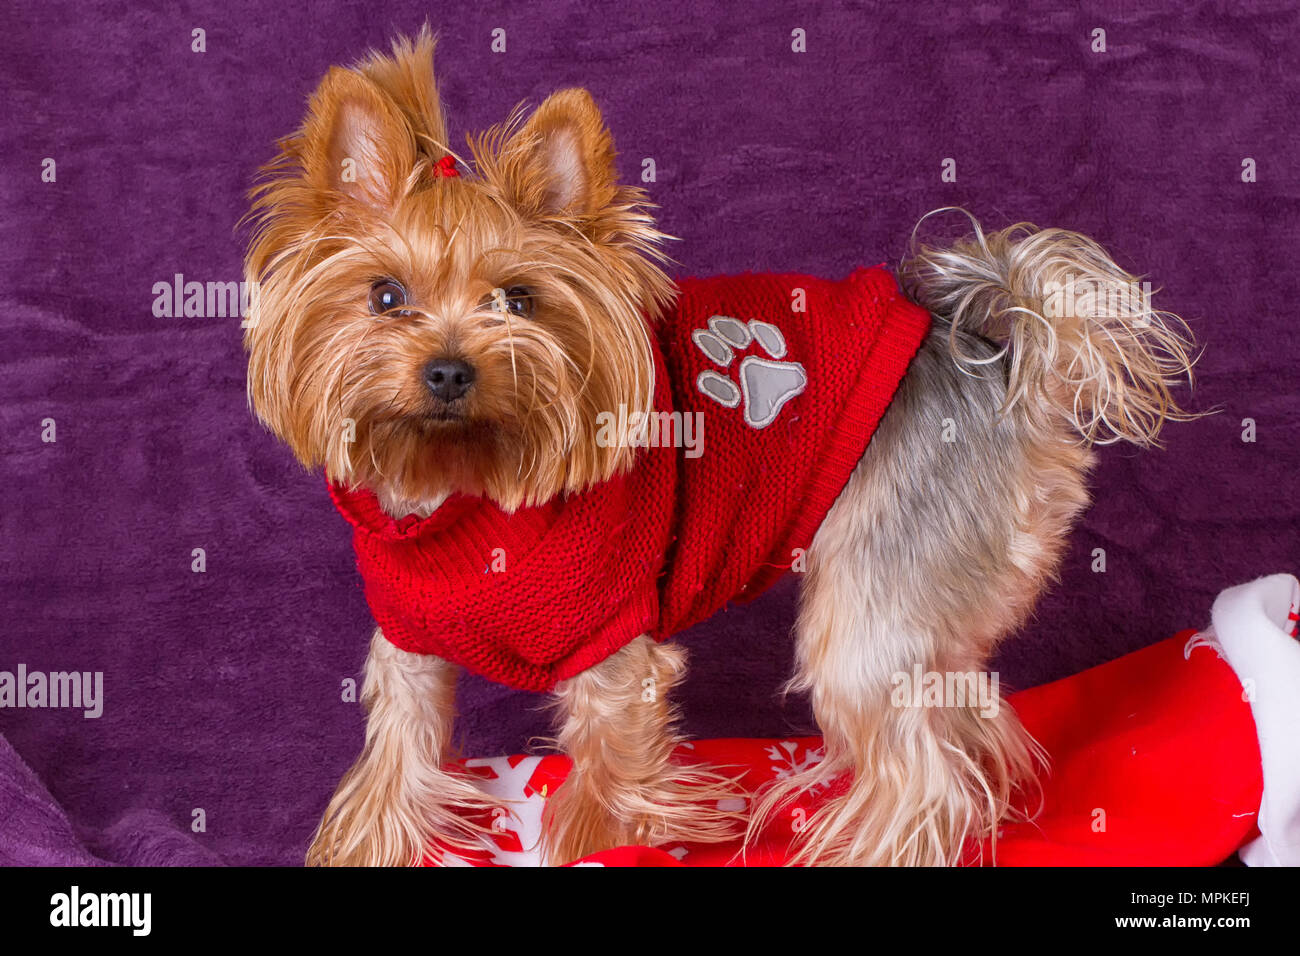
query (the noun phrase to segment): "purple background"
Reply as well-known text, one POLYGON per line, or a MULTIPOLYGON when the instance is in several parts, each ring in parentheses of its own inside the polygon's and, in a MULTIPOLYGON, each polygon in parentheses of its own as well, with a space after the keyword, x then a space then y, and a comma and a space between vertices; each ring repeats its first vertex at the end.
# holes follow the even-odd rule
MULTIPOLYGON (((1161 13, 1136 12, 1132 3, 1038 7, 938 3, 801 8, 772 0, 704 11, 692 3, 604 11, 580 2, 551 2, 522 13, 505 4, 325 3, 308 10, 242 0, 205 11, 192 4, 43 3, 8 12, 0 46, 4 83, 0 402, 4 492, 0 669, 104 671, 106 712, 96 721, 71 711, 0 710, 0 863, 61 861, 297 863, 335 781, 361 747, 362 713, 340 699, 340 681, 360 670, 370 629, 345 530, 318 477, 306 474, 246 410, 240 334, 233 320, 153 317, 151 287, 178 272, 201 282, 240 278, 246 189, 277 137, 293 130, 322 71, 429 19, 441 33, 439 72, 455 141, 566 84, 590 87, 615 135, 625 176, 654 156, 659 180, 649 187, 684 273, 786 269, 833 275, 900 255, 913 223, 930 208, 962 203, 993 228, 1022 219, 1085 231, 1166 290, 1156 303, 1187 317, 1206 349, 1194 405, 1225 413, 1170 429, 1165 452, 1104 448, 1091 509, 1035 622, 1001 651, 1003 680, 1020 687, 1066 675, 1205 621, 1213 594, 1232 583, 1299 566, 1300 380, 1295 318, 1297 233, 1297 19, 1293 3, 1183 4, 1161 13), (1091 28, 1107 29, 1108 53, 1089 52, 1091 28), (492 28, 507 29, 508 53, 489 52, 492 28), (791 28, 807 29, 808 53, 791 53, 791 28), (207 53, 190 52, 191 28, 207 29, 207 53), (1108 551, 1107 573, 1089 571, 1092 548, 1108 551), (57 183, 40 182, 42 158, 57 159, 57 183), (1242 158, 1257 160, 1258 183, 1241 182, 1242 158), (207 549, 207 573, 190 572, 193 548, 207 549), (957 183, 939 181, 944 157, 957 160, 957 183), (194 807, 207 811, 207 833, 189 832, 194 807), (43 418, 57 420, 57 444, 41 443, 43 418), (1241 442, 1244 417, 1257 421, 1257 443, 1241 442)), ((730 610, 686 636, 695 664, 682 702, 691 735, 769 735, 810 729, 803 700, 779 704, 775 692, 789 670, 793 586, 787 581, 750 608, 730 610)), ((510 753, 547 727, 540 698, 466 680, 461 741, 470 754, 510 753)))

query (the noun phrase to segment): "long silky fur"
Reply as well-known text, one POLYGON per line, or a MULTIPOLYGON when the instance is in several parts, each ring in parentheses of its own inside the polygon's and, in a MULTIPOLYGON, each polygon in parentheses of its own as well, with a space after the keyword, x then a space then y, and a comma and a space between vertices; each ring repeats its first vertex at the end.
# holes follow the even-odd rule
POLYGON ((670 694, 686 673, 686 650, 678 646, 660 645, 643 635, 599 664, 557 686, 555 704, 561 719, 555 745, 573 760, 570 774, 547 804, 543 820, 543 849, 548 862, 560 865, 597 851, 623 845, 658 845, 669 842, 717 843, 736 838, 744 829, 744 814, 720 807, 722 800, 744 806, 737 779, 700 766, 683 765, 673 760, 673 751, 683 740, 673 729, 677 716, 670 694))
POLYGON ((1155 445, 1165 421, 1187 421, 1200 416, 1180 409, 1170 389, 1180 384, 1193 385, 1193 340, 1184 320, 1173 314, 1153 308, 1137 277, 1120 267, 1098 243, 1083 234, 1063 229, 1041 229, 1023 222, 987 235, 973 216, 959 209, 972 223, 973 234, 944 249, 921 245, 901 266, 901 278, 911 297, 941 319, 948 331, 950 354, 959 367, 970 372, 980 363, 961 350, 956 334, 964 330, 1004 344, 996 360, 1006 371, 1008 386, 1003 412, 1018 403, 1042 402, 1055 408, 1089 444, 1103 445, 1122 440, 1141 446, 1155 445))
MULTIPOLYGON (((341 482, 372 488, 391 514, 430 513, 451 493, 484 495, 510 511, 602 482, 632 466, 636 449, 597 442, 598 412, 647 411, 655 391, 651 325, 674 296, 646 194, 617 180, 612 140, 587 92, 567 89, 468 142, 459 178, 435 178, 431 171, 451 150, 433 73, 434 40, 428 29, 348 68, 331 68, 313 96, 302 128, 282 142, 254 192, 246 276, 257 291, 246 333, 249 404, 302 462, 341 482), (421 375, 429 358, 453 354, 473 363, 479 376, 457 424, 440 420, 421 375), (411 295, 405 314, 370 315, 367 290, 379 278, 399 278, 411 295), (526 320, 490 308, 493 289, 515 284, 533 287, 535 313, 526 320), (356 160, 358 179, 340 176, 343 160, 356 160)), ((748 836, 752 838, 804 790, 845 782, 799 830, 792 863, 952 864, 1024 804, 1043 758, 1008 706, 992 721, 969 709, 910 709, 889 706, 890 676, 920 663, 935 671, 982 669, 996 643, 1022 623, 1056 572, 1070 527, 1084 506, 1093 445, 1121 440, 1153 446, 1165 422, 1196 417, 1180 408, 1171 390, 1192 375, 1192 341, 1181 319, 1153 309, 1130 275, 1087 236, 1022 224, 987 235, 972 218, 973 234, 945 248, 915 247, 899 271, 906 290, 936 322, 850 481, 812 541, 798 619, 794 689, 808 692, 827 747, 824 762, 760 794, 748 836), (938 437, 949 421, 960 437, 951 445, 938 437)), ((556 863, 616 844, 728 840, 739 816, 718 803, 737 794, 734 778, 671 760, 678 738, 669 694, 685 673, 684 651, 642 638, 555 689, 562 717, 556 743, 574 759, 573 771, 546 808, 545 854, 556 863)), ((311 846, 309 863, 403 864, 417 861, 432 838, 470 849, 484 833, 469 817, 492 808, 470 780, 442 768, 451 729, 454 667, 434 658, 401 653, 375 632, 363 694, 368 713, 365 751, 340 784, 311 846)))
POLYGON ((368 716, 364 751, 340 782, 315 833, 307 855, 308 866, 402 866, 418 864, 426 853, 440 854, 434 843, 453 852, 481 852, 489 846, 490 829, 473 821, 486 818, 500 802, 487 797, 467 774, 445 769, 454 717, 455 667, 435 657, 407 653, 395 647, 376 628, 367 661, 362 700, 368 716))
POLYGON ((284 140, 253 194, 254 235, 246 262, 247 278, 258 290, 246 333, 249 404, 308 467, 322 467, 331 480, 370 488, 408 511, 454 492, 486 495, 508 511, 586 488, 632 467, 635 448, 596 441, 600 411, 647 411, 655 390, 650 327, 672 297, 672 286, 659 265, 666 259, 643 190, 616 182, 612 142, 588 93, 568 89, 549 98, 525 120, 523 111, 469 142, 472 167, 458 178, 434 179, 430 167, 447 152, 445 127, 433 80, 433 39, 426 29, 412 42, 398 40, 390 58, 375 53, 351 70, 333 68, 317 90, 301 130, 284 140), (421 371, 425 362, 452 349, 475 366, 480 377, 460 426, 431 424, 421 371), (373 279, 393 275, 412 285, 418 297, 401 319, 369 315, 365 296, 373 279), (491 309, 491 291, 505 283, 532 286, 538 314, 525 321, 491 309), (581 156, 581 174, 568 190, 557 187, 550 152, 558 140, 581 156), (334 166, 356 153, 367 176, 352 185, 339 181, 334 166))
POLYGON ((800 828, 789 862, 810 864, 952 865, 989 841, 995 860, 997 827, 1005 820, 1033 812, 1037 777, 1047 759, 1006 704, 991 721, 969 707, 912 708, 890 706, 890 677, 920 662, 926 671, 982 671, 998 641, 1022 624, 1056 573, 1067 536, 1088 498, 1085 481, 1095 459, 1090 446, 1120 439, 1154 445, 1163 422, 1193 417, 1176 406, 1170 389, 1191 373, 1191 343, 1180 320, 1136 300, 1127 274, 1095 243, 1079 234, 1020 226, 987 235, 975 223, 975 235, 946 249, 924 248, 901 267, 909 294, 932 311, 935 323, 850 482, 822 524, 810 550, 797 627, 797 670, 789 689, 809 692, 827 755, 818 766, 773 784, 757 800, 747 839, 778 823, 800 793, 825 788, 830 794, 800 828), (1068 310, 1070 283, 1081 293, 1068 310), (947 426, 956 440, 941 440, 947 426))

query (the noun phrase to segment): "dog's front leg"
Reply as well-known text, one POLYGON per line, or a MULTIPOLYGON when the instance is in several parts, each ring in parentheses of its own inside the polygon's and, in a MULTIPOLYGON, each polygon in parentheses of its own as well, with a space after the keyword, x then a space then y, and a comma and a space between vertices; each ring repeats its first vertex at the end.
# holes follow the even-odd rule
POLYGON ((686 652, 680 647, 656 643, 643 635, 596 666, 556 686, 555 692, 562 719, 557 740, 572 762, 570 774, 545 807, 542 844, 547 862, 557 866, 600 850, 629 844, 654 845, 669 842, 719 842, 738 835, 742 816, 722 801, 735 801, 739 793, 733 780, 703 768, 676 764, 671 756, 680 739, 673 731, 675 714, 668 695, 685 673, 686 652))
POLYGON ((480 846, 481 828, 467 819, 474 813, 489 810, 494 805, 466 777, 442 769, 454 718, 454 691, 457 667, 436 657, 406 652, 394 647, 376 628, 367 659, 362 701, 367 713, 365 748, 341 781, 324 814, 307 854, 308 865, 408 865, 418 863, 435 837, 442 844, 468 848, 480 846))

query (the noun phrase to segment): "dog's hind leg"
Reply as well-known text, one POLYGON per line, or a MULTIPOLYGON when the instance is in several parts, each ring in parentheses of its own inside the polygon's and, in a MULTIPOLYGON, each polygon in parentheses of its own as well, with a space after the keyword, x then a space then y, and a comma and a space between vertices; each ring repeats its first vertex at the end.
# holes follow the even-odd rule
POLYGON ((1024 619, 1047 580, 1054 576, 1069 528, 1087 501, 1084 478, 1092 463, 1091 444, 1123 440, 1141 446, 1155 445, 1164 422, 1198 417, 1178 407, 1171 388, 1191 378, 1193 342, 1181 318, 1152 308, 1147 290, 1091 239, 1076 233, 1021 224, 986 235, 973 220, 974 235, 947 248, 922 248, 902 266, 906 289, 935 316, 935 329, 920 351, 849 484, 827 516, 813 543, 799 621, 795 688, 808 690, 826 741, 826 757, 821 766, 772 788, 758 807, 750 832, 802 789, 848 774, 851 786, 808 819, 795 861, 904 864, 956 862, 969 842, 994 834, 1018 784, 1032 777, 1034 748, 1010 708, 943 699, 934 707, 915 693, 915 669, 956 685, 956 676, 982 670, 995 643, 1024 619))
MULTIPOLYGON (((983 669, 995 643, 1023 620, 1058 561, 1067 529, 1086 501, 1084 477, 1092 456, 1070 438, 1061 420, 1043 418, 1044 435, 1024 416, 997 417, 1006 390, 999 370, 969 378, 950 361, 944 336, 937 331, 927 340, 850 482, 824 521, 809 552, 797 629, 797 671, 791 689, 808 691, 825 741, 825 759, 817 766, 776 784, 763 795, 751 825, 751 835, 804 791, 849 776, 849 787, 803 821, 792 863, 936 865, 956 863, 967 844, 992 834, 1019 784, 1034 778, 1034 745, 983 669), (923 674, 941 674, 945 685, 981 681, 991 696, 973 693, 928 707, 912 693, 917 665, 923 674)), ((993 346, 968 336, 971 353, 993 355, 993 346)))

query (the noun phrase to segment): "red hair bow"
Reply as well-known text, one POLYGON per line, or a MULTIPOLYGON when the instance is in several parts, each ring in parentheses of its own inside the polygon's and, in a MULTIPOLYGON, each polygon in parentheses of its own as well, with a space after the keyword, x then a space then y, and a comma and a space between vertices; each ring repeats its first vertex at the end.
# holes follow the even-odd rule
POLYGON ((451 154, 442 156, 431 168, 431 173, 434 178, 459 177, 459 173, 456 167, 456 160, 451 154))

